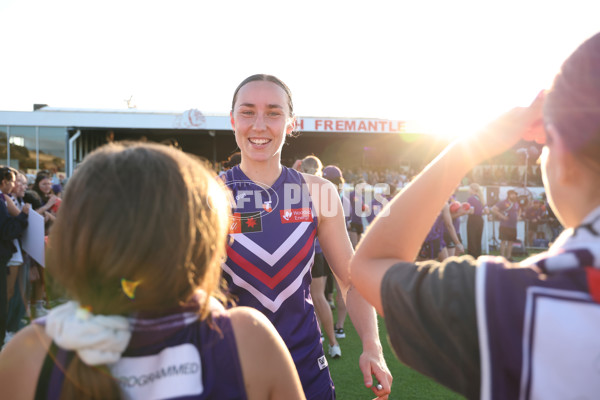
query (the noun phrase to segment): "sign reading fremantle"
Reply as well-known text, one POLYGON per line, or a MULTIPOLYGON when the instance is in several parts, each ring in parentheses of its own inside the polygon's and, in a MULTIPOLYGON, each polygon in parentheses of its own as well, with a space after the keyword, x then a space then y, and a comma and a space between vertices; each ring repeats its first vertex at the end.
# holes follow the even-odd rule
POLYGON ((361 133, 405 133, 405 121, 373 119, 355 119, 333 118, 298 118, 297 123, 297 128, 299 131, 314 132, 327 132, 342 133, 346 132, 361 133))

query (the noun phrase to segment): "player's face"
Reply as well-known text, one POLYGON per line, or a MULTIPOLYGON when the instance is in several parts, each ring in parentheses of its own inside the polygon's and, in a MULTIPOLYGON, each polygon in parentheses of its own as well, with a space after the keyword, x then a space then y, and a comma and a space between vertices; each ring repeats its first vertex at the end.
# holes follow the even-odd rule
POLYGON ((11 193, 11 191, 13 191, 15 184, 15 178, 14 174, 10 174, 10 178, 4 179, 2 181, 0 188, 2 192, 2 193, 7 194, 11 193))
POLYGON ((46 178, 44 179, 42 179, 39 183, 39 188, 42 193, 49 194, 51 191, 52 187, 52 183, 50 179, 46 178))
POLYGON ((243 159, 254 161, 266 161, 276 158, 279 163, 282 148, 286 134, 291 134, 294 128, 295 120, 290 115, 287 94, 281 87, 274 83, 266 81, 254 81, 245 85, 239 90, 234 108, 231 114, 231 123, 234 130, 237 144, 242 154, 243 159))
POLYGON ((27 183, 26 179, 20 176, 16 179, 15 189, 14 187, 13 192, 17 198, 22 198, 24 195, 27 187, 27 183))

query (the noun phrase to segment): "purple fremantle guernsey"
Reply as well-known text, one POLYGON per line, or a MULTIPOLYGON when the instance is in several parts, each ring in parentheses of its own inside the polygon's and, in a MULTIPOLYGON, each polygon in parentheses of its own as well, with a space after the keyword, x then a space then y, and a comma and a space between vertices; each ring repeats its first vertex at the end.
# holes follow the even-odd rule
POLYGON ((579 228, 564 231, 549 251, 523 261, 519 268, 511 268, 491 257, 481 257, 476 277, 477 314, 481 363, 481 399, 591 399, 600 396, 600 351, 598 335, 600 328, 600 206, 587 217, 579 228))
POLYGON ((443 217, 443 213, 440 212, 440 213, 434 222, 425 240, 427 242, 439 239, 443 241, 443 234, 445 227, 443 217))
POLYGON ((226 172, 226 186, 232 191, 235 203, 233 210, 234 217, 230 231, 231 242, 228 247, 228 259, 222 266, 229 290, 235 297, 238 305, 254 307, 264 313, 274 325, 289 349, 296 366, 307 399, 331 399, 335 397, 333 385, 320 341, 320 333, 310 293, 311 269, 314 261, 317 220, 304 178, 295 170, 283 167, 281 175, 271 187, 264 187, 252 181, 237 166, 226 172))
POLYGON ((363 214, 362 208, 364 203, 361 195, 356 193, 356 190, 354 190, 350 193, 349 198, 351 207, 350 214, 350 222, 353 223, 362 224, 362 212, 363 214))
POLYGON ((467 201, 471 206, 474 210, 473 214, 472 215, 482 216, 483 212, 483 205, 478 196, 476 195, 471 195, 468 199, 467 201))
POLYGON ((507 199, 497 202, 495 205, 498 209, 501 212, 505 215, 508 216, 508 220, 500 220, 500 226, 512 228, 516 228, 518 216, 519 208, 519 203, 517 202, 512 203, 507 199))
MULTIPOLYGON (((461 217, 457 217, 452 219, 452 223, 454 228, 457 235, 460 235, 460 229, 461 217)), ((450 204, 457 200, 455 195, 451 195, 450 199, 448 200, 448 204, 450 204)), ((448 231, 444 223, 443 226, 444 232, 448 231)))
MULTIPOLYGON (((133 400, 161 399, 195 400, 214 399, 247 399, 246 392, 235 339, 229 317, 218 312, 212 314, 212 327, 206 320, 200 321, 196 312, 188 311, 150 319, 130 318, 132 336, 128 347, 118 362, 109 366, 112 375, 117 378, 125 398, 133 400)), ((44 362, 37 384, 35 400, 59 400, 64 377, 63 372, 74 358, 74 353, 58 347, 53 343, 44 362)), ((35 322, 44 325, 44 319, 35 322)))

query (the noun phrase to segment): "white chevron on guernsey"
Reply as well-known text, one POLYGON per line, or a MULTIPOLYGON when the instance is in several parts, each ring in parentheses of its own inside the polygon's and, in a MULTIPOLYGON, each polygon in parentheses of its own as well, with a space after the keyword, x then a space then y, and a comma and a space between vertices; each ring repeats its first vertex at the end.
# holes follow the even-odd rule
POLYGON ((312 222, 301 222, 288 238, 284 241, 274 253, 270 253, 250 239, 247 234, 241 233, 231 234, 235 242, 239 243, 258 257, 272 267, 289 251, 294 244, 298 242, 300 238, 306 231, 312 222))
POLYGON ((262 293, 256 288, 234 273, 232 269, 225 263, 222 264, 222 269, 228 273, 232 277, 233 283, 240 287, 245 289, 249 292, 266 308, 272 312, 276 312, 283 303, 287 299, 300 288, 305 275, 309 273, 314 261, 314 249, 313 251, 310 260, 305 264, 302 271, 290 285, 280 292, 280 294, 273 300, 270 299, 262 293))

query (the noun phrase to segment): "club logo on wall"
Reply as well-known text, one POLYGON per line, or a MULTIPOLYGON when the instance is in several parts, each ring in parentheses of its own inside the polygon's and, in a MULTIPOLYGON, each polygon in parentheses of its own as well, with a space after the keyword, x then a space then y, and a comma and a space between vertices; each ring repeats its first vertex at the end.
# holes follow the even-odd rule
POLYGON ((200 110, 196 109, 189 109, 180 114, 176 116, 174 124, 175 128, 199 128, 203 127, 206 123, 206 118, 200 110))

